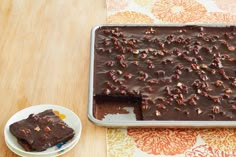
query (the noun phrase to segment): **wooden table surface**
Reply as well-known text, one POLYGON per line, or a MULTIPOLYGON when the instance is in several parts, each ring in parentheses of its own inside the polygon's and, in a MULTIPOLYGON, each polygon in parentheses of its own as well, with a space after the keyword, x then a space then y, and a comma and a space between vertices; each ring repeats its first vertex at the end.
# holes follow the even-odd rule
POLYGON ((105 23, 106 13, 106 9, 105 0, 44 0, 27 0, 23 1, 15 0, 0 0, 0 98, 1 114, 0 127, 1 131, 0 150, 0 156, 11 157, 16 156, 7 147, 4 141, 3 129, 8 119, 16 112, 32 105, 43 104, 57 104, 68 108, 74 111, 81 119, 83 128, 81 138, 78 144, 70 151, 62 156, 75 157, 93 157, 97 156, 106 157, 105 129, 96 126, 89 122, 87 118, 88 90, 88 78, 90 50, 90 30, 94 25, 105 23))

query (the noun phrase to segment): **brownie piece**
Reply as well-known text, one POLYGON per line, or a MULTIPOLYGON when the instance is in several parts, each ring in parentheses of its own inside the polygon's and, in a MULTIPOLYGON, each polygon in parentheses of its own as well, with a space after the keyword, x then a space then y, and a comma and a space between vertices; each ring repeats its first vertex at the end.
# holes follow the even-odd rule
MULTIPOLYGON (((143 120, 201 120, 206 121, 236 120, 236 26, 217 27, 189 26, 103 26, 96 29, 95 33, 94 56, 94 105, 102 106, 101 95, 103 95, 104 101, 109 97, 119 96, 122 100, 122 96, 132 99, 135 97, 142 97, 139 103, 143 120)), ((110 109, 103 109, 106 111, 110 109)), ((109 107, 109 105, 104 106, 109 107)))
POLYGON ((16 122, 10 125, 10 131, 17 139, 19 144, 27 151, 43 151, 50 147, 62 142, 65 142, 73 138, 75 133, 73 129, 71 128, 62 120, 56 115, 55 114, 52 109, 49 109, 37 114, 31 114, 25 119, 16 122))

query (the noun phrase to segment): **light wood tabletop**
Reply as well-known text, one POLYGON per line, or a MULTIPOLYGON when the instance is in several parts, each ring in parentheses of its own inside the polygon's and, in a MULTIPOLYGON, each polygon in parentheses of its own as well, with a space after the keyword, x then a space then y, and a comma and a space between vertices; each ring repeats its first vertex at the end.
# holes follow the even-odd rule
POLYGON ((35 1, 29 0, 22 1, 12 0, 0 0, 0 95, 1 116, 0 125, 1 130, 0 151, 0 156, 9 157, 16 156, 7 147, 4 141, 4 127, 8 119, 18 111, 30 106, 40 104, 54 104, 63 106, 75 112, 81 119, 83 128, 81 138, 78 144, 70 151, 62 156, 69 157, 106 157, 106 152, 105 129, 94 125, 87 119, 88 89, 89 62, 90 52, 90 30, 95 25, 105 23, 106 13, 106 9, 105 0, 68 0, 39 0, 35 1))

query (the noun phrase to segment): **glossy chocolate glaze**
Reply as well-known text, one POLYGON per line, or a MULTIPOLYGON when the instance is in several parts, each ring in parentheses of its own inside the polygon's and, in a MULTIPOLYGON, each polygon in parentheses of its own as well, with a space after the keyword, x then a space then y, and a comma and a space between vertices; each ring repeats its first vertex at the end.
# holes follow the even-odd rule
POLYGON ((149 26, 121 26, 117 27, 109 26, 105 26, 97 29, 95 33, 94 88, 94 98, 96 103, 96 95, 103 95, 104 97, 123 96, 132 98, 137 97, 141 98, 139 103, 142 111, 141 117, 146 120, 236 120, 236 27, 232 26, 228 27, 212 27, 190 26, 179 27, 149 26))
POLYGON ((10 125, 10 131, 17 139, 19 144, 27 151, 41 151, 45 150, 50 147, 62 142, 66 142, 74 137, 74 130, 68 126, 67 125, 66 123, 57 116, 56 116, 52 110, 46 110, 38 114, 32 114, 28 116, 28 118, 14 123, 10 125))

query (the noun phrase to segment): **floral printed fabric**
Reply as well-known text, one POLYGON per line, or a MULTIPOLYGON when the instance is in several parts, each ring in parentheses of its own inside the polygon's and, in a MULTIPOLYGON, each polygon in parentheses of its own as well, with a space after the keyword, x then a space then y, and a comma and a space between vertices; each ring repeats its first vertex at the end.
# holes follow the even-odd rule
POLYGON ((236 0, 107 0, 107 16, 108 14, 107 23, 134 23, 138 24, 143 23, 190 23, 188 24, 195 23, 236 23, 236 0))
POLYGON ((236 129, 154 129, 148 128, 150 129, 107 129, 107 151, 108 157, 171 157, 169 156, 178 157, 236 157, 236 129))
MULTIPOLYGON (((107 129, 107 156, 110 157, 185 157, 236 157, 236 129, 107 129)), ((187 24, 202 23, 236 23, 236 0, 106 0, 107 4, 107 22, 115 24, 130 24, 128 23, 136 24, 183 23, 187 24)))

